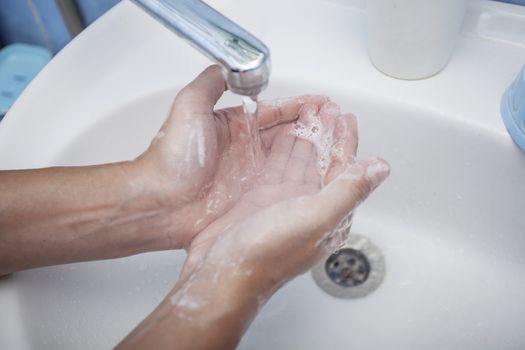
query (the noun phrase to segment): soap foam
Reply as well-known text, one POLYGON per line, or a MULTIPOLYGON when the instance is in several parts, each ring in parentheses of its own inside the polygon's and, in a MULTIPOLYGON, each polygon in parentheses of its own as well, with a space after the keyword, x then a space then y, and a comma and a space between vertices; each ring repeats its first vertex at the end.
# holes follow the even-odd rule
POLYGON ((188 146, 186 147, 185 160, 188 163, 193 161, 192 156, 193 151, 197 154, 199 165, 201 168, 205 166, 206 154, 206 147, 203 127, 202 122, 198 119, 196 119, 197 124, 191 130, 189 135, 188 146))
POLYGON ((317 161, 317 167, 323 181, 331 162, 334 143, 334 127, 327 127, 322 124, 320 116, 315 114, 310 114, 307 118, 307 126, 300 121, 295 122, 290 134, 298 138, 310 142, 316 149, 318 158, 317 161))
POLYGON ((205 163, 206 151, 204 134, 202 126, 200 121, 199 120, 199 125, 196 130, 197 136, 197 150, 199 163, 200 167, 204 167, 205 163))

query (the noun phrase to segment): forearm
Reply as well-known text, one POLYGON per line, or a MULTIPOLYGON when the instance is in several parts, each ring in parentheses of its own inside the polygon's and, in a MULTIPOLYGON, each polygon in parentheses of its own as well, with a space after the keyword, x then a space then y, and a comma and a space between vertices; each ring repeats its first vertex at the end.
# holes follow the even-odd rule
POLYGON ((202 269, 187 280, 178 284, 152 314, 147 317, 140 325, 117 346, 117 350, 132 349, 190 349, 203 350, 208 349, 221 350, 234 349, 266 298, 263 294, 254 293, 254 289, 247 280, 232 273, 219 273, 214 267, 209 267, 206 272, 202 269))
POLYGON ((33 267, 87 260, 110 258, 128 255, 149 250, 162 249, 164 243, 159 238, 163 231, 168 229, 167 217, 157 204, 145 195, 141 183, 133 173, 129 162, 84 167, 52 168, 29 170, 0 171, 0 274, 33 267))

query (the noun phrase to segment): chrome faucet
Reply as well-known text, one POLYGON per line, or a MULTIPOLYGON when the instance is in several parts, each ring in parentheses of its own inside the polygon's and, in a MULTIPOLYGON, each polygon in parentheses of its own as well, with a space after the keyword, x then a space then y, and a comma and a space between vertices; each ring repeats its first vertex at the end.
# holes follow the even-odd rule
POLYGON ((259 40, 239 26, 200 0, 131 0, 167 27, 189 42, 193 46, 214 61, 218 62, 222 66, 225 79, 230 90, 235 93, 246 96, 256 96, 267 86, 270 73, 270 56, 268 48, 259 40))

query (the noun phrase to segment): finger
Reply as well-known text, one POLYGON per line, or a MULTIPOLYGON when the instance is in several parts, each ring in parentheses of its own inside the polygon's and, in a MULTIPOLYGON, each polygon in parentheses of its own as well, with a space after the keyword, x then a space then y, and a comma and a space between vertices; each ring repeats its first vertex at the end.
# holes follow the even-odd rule
MULTIPOLYGON (((321 95, 303 95, 303 96, 259 102, 257 112, 258 124, 261 131, 261 137, 264 147, 268 149, 279 131, 275 126, 297 119, 299 111, 304 104, 313 104, 319 106, 328 101, 328 97, 321 95)), ((242 106, 236 106, 223 109, 216 112, 217 113, 228 116, 230 119, 239 120, 245 113, 242 106)))
POLYGON ((275 139, 282 127, 285 127, 285 124, 281 124, 268 129, 263 130, 262 129, 260 133, 261 139, 262 144, 265 150, 269 151, 275 139))
POLYGON ((268 184, 279 184, 282 180, 283 175, 292 150, 295 142, 296 138, 290 134, 291 124, 285 126, 280 129, 271 147, 270 154, 266 160, 265 169, 265 179, 268 184))
POLYGON ((280 269, 271 269, 272 281, 280 281, 288 279, 303 272, 327 252, 325 238, 342 220, 349 213, 377 187, 387 176, 389 172, 388 164, 382 160, 370 160, 355 163, 336 180, 314 195, 297 197, 277 204, 255 214, 252 220, 243 221, 246 227, 242 227, 241 232, 252 232, 257 236, 249 235, 242 235, 238 236, 239 241, 245 237, 250 240, 248 244, 255 241, 259 244, 250 257, 256 264, 262 260, 255 255, 266 258, 271 257, 273 262, 278 261, 280 269))
POLYGON ((323 103, 320 107, 319 113, 321 117, 330 117, 335 118, 339 116, 341 114, 339 105, 334 102, 330 101, 326 101, 328 102, 323 103))
POLYGON ((317 194, 310 197, 302 203, 308 214, 304 217, 312 217, 312 222, 304 223, 308 225, 320 226, 316 233, 320 239, 324 233, 329 232, 347 215, 351 212, 363 201, 368 197, 370 193, 382 183, 388 176, 390 172, 390 167, 388 163, 381 159, 370 159, 352 163, 334 180, 317 194))
POLYGON ((319 107, 330 99, 328 97, 320 95, 303 95, 303 96, 281 99, 270 101, 263 101, 259 103, 259 108, 258 112, 259 124, 259 129, 266 129, 276 125, 296 119, 302 106, 306 104, 312 104, 319 107))
MULTIPOLYGON (((329 98, 323 95, 304 95, 302 96, 265 101, 260 101, 257 106, 257 114, 259 129, 268 129, 274 126, 297 119, 301 107, 306 104, 313 104, 319 107, 328 101, 329 101, 329 98)), ((244 115, 244 111, 243 106, 232 107, 224 108, 222 111, 229 115, 241 116, 244 115)))
POLYGON ((367 198, 370 193, 376 188, 386 179, 390 172, 390 167, 388 163, 382 159, 375 158, 355 162, 351 164, 333 181, 320 192, 317 199, 321 205, 327 205, 331 201, 338 209, 334 211, 334 215, 340 216, 340 219, 350 212, 360 203, 367 198))
MULTIPOLYGON (((283 177, 283 181, 303 182, 305 178, 305 172, 310 160, 314 147, 310 141, 298 138, 296 140, 285 170, 283 177)), ((299 120, 303 125, 307 125, 310 119, 319 113, 319 107, 313 104, 304 104, 299 113, 299 120)))
POLYGON ((193 113, 203 114, 207 114, 212 112, 216 103, 222 95, 227 89, 227 87, 220 66, 216 65, 213 65, 208 67, 201 73, 189 84, 180 91, 175 100, 174 106, 177 110, 190 111, 193 113))
POLYGON ((358 146, 358 125, 357 118, 352 114, 348 113, 341 115, 336 126, 336 129, 334 134, 337 144, 342 150, 340 155, 343 161, 353 161, 356 155, 357 150, 358 146))
POLYGON ((313 147, 310 157, 309 162, 305 171, 305 182, 319 188, 321 187, 321 176, 319 168, 319 163, 318 159, 317 150, 313 147))
POLYGON ((317 148, 318 156, 318 165, 323 183, 327 172, 330 167, 332 160, 332 150, 334 142, 334 130, 336 129, 336 125, 340 112, 339 106, 332 102, 328 102, 323 104, 319 112, 322 127, 321 128, 319 143, 317 148))
POLYGON ((289 159, 286 166, 283 177, 283 181, 287 181, 298 182, 302 183, 305 178, 305 171, 308 165, 313 148, 312 144, 305 140, 300 139, 296 139, 294 146, 289 159))
MULTIPOLYGON (((317 146, 315 151, 310 160, 305 172, 305 181, 313 185, 320 186, 323 179, 330 165, 332 157, 331 152, 332 145, 334 141, 334 130, 339 117, 340 111, 339 106, 332 102, 327 102, 321 106, 320 111, 318 112, 321 124, 322 125, 317 135, 314 139, 317 146)), ((312 124, 311 120, 308 124, 312 124)))
POLYGON ((351 114, 345 114, 340 116, 337 121, 336 127, 334 131, 334 144, 332 147, 332 162, 326 174, 325 180, 326 184, 330 182, 340 174, 348 164, 354 162, 358 144, 357 123, 357 119, 351 114))

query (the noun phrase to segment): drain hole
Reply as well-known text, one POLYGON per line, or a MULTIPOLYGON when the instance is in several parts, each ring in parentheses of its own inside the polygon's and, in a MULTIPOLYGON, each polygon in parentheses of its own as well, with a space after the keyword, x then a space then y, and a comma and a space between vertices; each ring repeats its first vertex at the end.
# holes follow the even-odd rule
POLYGON ((322 290, 331 295, 338 298, 351 299, 364 297, 371 293, 379 287, 382 282, 386 272, 385 260, 378 247, 373 244, 368 238, 354 233, 351 233, 343 247, 328 257, 327 260, 321 262, 312 269, 312 276, 315 282, 322 290))
POLYGON ((350 248, 343 248, 330 256, 326 261, 325 268, 326 273, 331 280, 338 285, 345 287, 354 287, 362 284, 367 280, 370 273, 370 264, 367 258, 361 251, 350 248))

